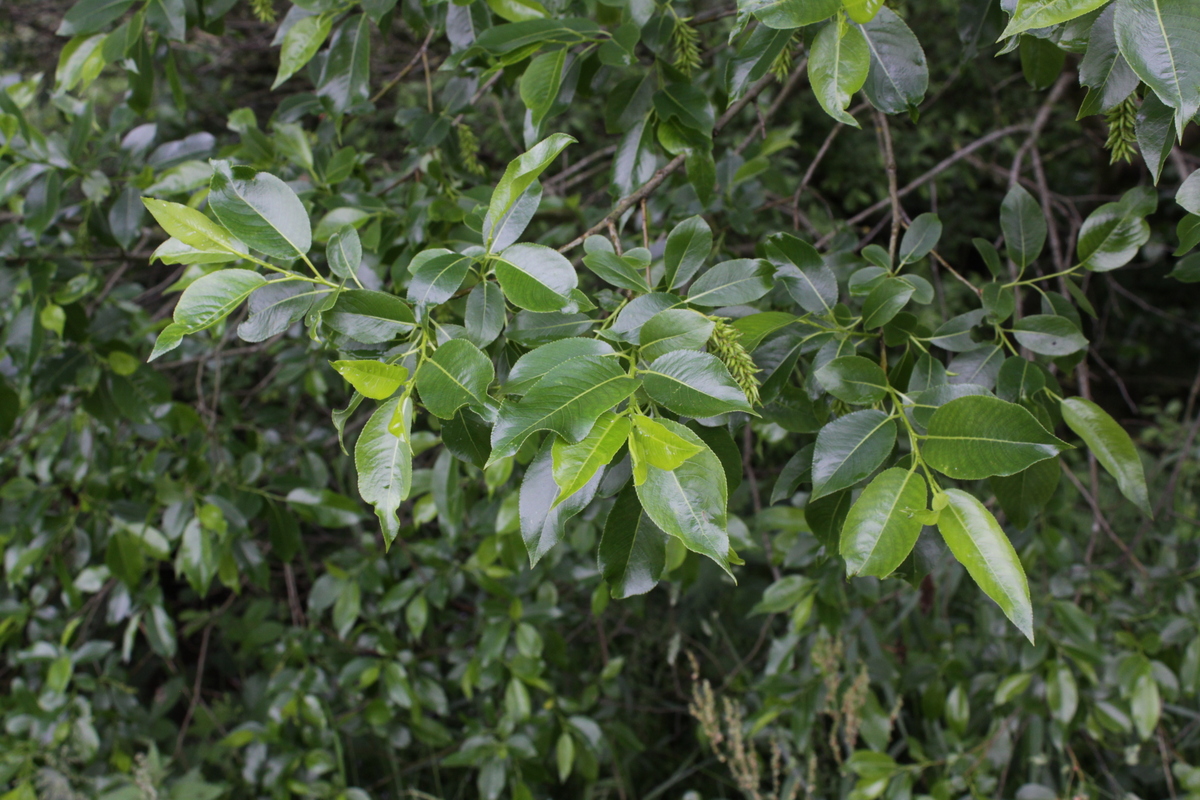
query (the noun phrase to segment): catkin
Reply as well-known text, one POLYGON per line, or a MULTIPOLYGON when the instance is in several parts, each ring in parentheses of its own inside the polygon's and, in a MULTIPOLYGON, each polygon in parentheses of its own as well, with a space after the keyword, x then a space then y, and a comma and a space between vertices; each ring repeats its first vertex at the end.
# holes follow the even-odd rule
POLYGON ((715 325, 708 342, 710 351, 723 362, 738 385, 742 389, 751 405, 755 406, 760 404, 759 388, 760 384, 757 375, 759 371, 749 353, 740 342, 741 333, 724 318, 710 317, 715 325))
POLYGON ((1105 146, 1111 153, 1110 164, 1120 161, 1131 162, 1137 151, 1135 125, 1138 108, 1136 94, 1131 94, 1128 98, 1107 112, 1108 136, 1105 146))

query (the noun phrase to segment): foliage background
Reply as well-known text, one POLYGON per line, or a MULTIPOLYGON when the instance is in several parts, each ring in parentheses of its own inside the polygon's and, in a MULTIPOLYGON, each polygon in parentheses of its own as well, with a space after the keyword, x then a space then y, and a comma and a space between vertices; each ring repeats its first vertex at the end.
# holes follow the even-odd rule
MULTIPOLYGON (((1007 526, 1031 580, 1039 644, 1026 643, 943 552, 923 581, 846 579, 790 499, 771 506, 771 487, 795 446, 764 425, 745 440, 746 476, 731 496, 732 534, 744 559, 736 591, 713 565, 681 550, 661 586, 644 597, 609 602, 593 556, 604 512, 591 508, 540 566, 530 570, 511 510, 515 477, 455 471, 429 450, 397 546, 386 552, 327 413, 350 398, 323 348, 294 332, 249 346, 224 325, 149 366, 144 361, 173 304, 182 270, 147 262, 160 237, 136 201, 143 193, 182 201, 206 183, 208 156, 246 161, 302 186, 315 220, 360 221, 376 286, 398 289, 414 252, 448 238, 525 144, 516 67, 489 85, 446 68, 445 5, 405 3, 371 37, 368 104, 343 117, 312 104, 305 72, 271 91, 279 57, 265 3, 226 3, 204 31, 190 2, 186 36, 170 34, 171 3, 154 3, 169 20, 83 90, 55 91, 64 2, 15 2, 0 8, 1 84, 62 160, 60 197, 44 176, 0 186, 0 314, 5 357, 0 364, 0 534, 4 541, 2 767, 9 797, 623 797, 1184 797, 1199 793, 1196 561, 1197 299, 1195 286, 1167 280, 1182 211, 1166 200, 1197 164, 1194 126, 1166 160, 1151 238, 1128 268, 1089 279, 1091 370, 1061 376, 1116 415, 1140 443, 1158 515, 1145 521, 1078 449, 1062 458, 1068 473, 1042 518, 1023 531, 1007 526), (197 554, 181 546, 189 525, 209 531, 212 550, 197 554), (888 751, 902 769, 860 754, 888 751)), ((987 133, 1044 117, 1022 173, 1033 191, 1045 176, 1060 237, 1068 242, 1088 210, 1149 179, 1142 163, 1109 165, 1100 117, 1077 120, 1076 55, 1034 92, 1021 72, 1021 55, 953 35, 976 3, 914 0, 891 4, 917 33, 929 56, 931 87, 918 121, 890 118, 900 186, 987 133)), ((770 84, 715 137, 718 193, 704 209, 727 256, 750 255, 763 234, 802 226, 847 248, 886 234, 886 209, 848 227, 838 223, 887 198, 887 172, 867 112, 864 131, 839 130, 797 77, 770 84)), ((544 177, 546 196, 530 230, 543 244, 566 244, 610 208, 611 85, 581 86, 552 125, 580 140, 544 177)), ((906 210, 939 212, 947 228, 939 252, 976 283, 988 274, 969 239, 992 238, 1020 135, 995 139, 904 198, 906 210)), ((682 7, 699 33, 698 86, 721 101, 733 16, 721 5, 682 7)), ((682 171, 648 198, 650 240, 700 209, 682 171)), ((966 310, 970 295, 959 282, 931 272, 943 314, 966 310)), ((636 215, 625 229, 626 247, 641 243, 636 215)), ((616 7, 594 4, 585 13, 609 21, 616 7)))

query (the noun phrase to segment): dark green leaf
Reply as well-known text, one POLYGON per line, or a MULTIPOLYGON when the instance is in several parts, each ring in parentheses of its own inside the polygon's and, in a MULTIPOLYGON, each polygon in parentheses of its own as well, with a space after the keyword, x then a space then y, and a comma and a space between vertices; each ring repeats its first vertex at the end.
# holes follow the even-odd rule
POLYGON ((928 494, 925 479, 915 470, 892 468, 881 473, 870 483, 850 509, 841 532, 840 553, 846 561, 848 575, 888 576, 904 561, 914 546, 923 526, 928 494))
POLYGON ((1015 185, 1009 191, 1002 204, 1001 219, 1001 226, 1004 233, 1008 256, 1020 269, 1024 269, 1040 255, 1044 246, 1047 234, 1047 225, 1042 209, 1035 199, 1021 185, 1015 185))
POLYGON ((1051 315, 1030 315, 1014 323, 1014 336, 1021 345, 1038 354, 1052 356, 1068 355, 1087 348, 1088 342, 1075 324, 1066 317, 1051 315))
POLYGON ((926 462, 933 468, 953 478, 964 480, 976 480, 998 475, 1013 475, 1042 460, 1056 457, 1067 445, 1047 431, 1030 412, 1021 406, 991 397, 977 395, 956 399, 940 407, 931 418, 921 452, 926 462))
POLYGON ((818 434, 813 457, 812 477, 813 485, 812 500, 854 485, 877 469, 890 453, 896 441, 896 423, 883 412, 875 410, 863 410, 846 415, 824 426, 818 434))
POLYGON ((577 286, 577 276, 569 261, 551 248, 534 244, 516 244, 507 248, 495 260, 496 275, 506 298, 516 306, 535 312, 574 311, 570 294, 577 286))
POLYGON ((843 356, 832 360, 815 371, 814 377, 831 395, 851 404, 868 405, 879 401, 887 394, 888 382, 883 370, 874 362, 861 356, 843 356))
POLYGON ((871 62, 870 49, 862 30, 855 26, 845 26, 838 18, 821 28, 813 43, 808 62, 808 76, 816 98, 826 113, 839 122, 856 128, 860 125, 846 110, 853 94, 863 87, 867 79, 871 62))
POLYGON ((272 256, 284 259, 294 259, 305 255, 311 247, 311 230, 307 210, 293 191, 280 179, 267 173, 256 173, 250 167, 232 166, 226 161, 213 161, 214 171, 210 187, 209 204, 223 225, 253 248, 272 256))
POLYGON ((347 290, 340 293, 331 308, 323 313, 322 320, 328 327, 344 335, 364 343, 379 343, 391 341, 404 332, 411 330, 415 323, 412 311, 400 298, 387 293, 370 290, 347 290))
POLYGON ((647 362, 652 362, 659 357, 667 353, 678 350, 703 350, 714 328, 713 321, 695 311, 687 309, 667 309, 656 314, 643 324, 639 336, 641 357, 647 362))
POLYGON ((692 283, 688 293, 688 302, 695 305, 710 307, 744 304, 760 298, 772 289, 774 269, 769 262, 759 259, 737 259, 716 264, 692 283))
POLYGON ((901 18, 887 7, 882 7, 870 21, 861 26, 870 54, 870 66, 863 89, 874 107, 888 114, 896 114, 917 108, 924 97, 928 86, 929 72, 925 54, 917 38, 901 18))
POLYGON ((429 412, 442 419, 451 419, 462 405, 469 405, 478 412, 488 415, 485 411, 491 401, 486 392, 494 377, 494 369, 490 359, 466 339, 454 339, 439 346, 430 357, 422 363, 415 377, 415 383, 423 404, 429 412))
POLYGON ((1132 440, 1114 419, 1096 404, 1083 398, 1076 397, 1063 399, 1060 406, 1064 420, 1073 431, 1081 437, 1104 469, 1117 480, 1121 492, 1148 516, 1152 516, 1142 464, 1132 440))
POLYGON ((644 512, 634 486, 630 484, 625 487, 617 497, 606 519, 598 551, 598 565, 613 597, 621 599, 649 592, 657 583, 665 568, 667 536, 644 512))
POLYGON ((711 354, 687 350, 676 350, 657 358, 652 365, 638 372, 650 397, 678 414, 694 417, 707 417, 733 411, 752 411, 746 395, 734 380, 723 363, 711 354))
POLYGON ((703 218, 694 215, 675 226, 668 235, 664 255, 665 276, 667 287, 671 289, 679 288, 691 280, 707 260, 712 248, 713 236, 710 228, 703 218))
POLYGON ((560 489, 554 480, 552 449, 555 437, 549 436, 543 443, 537 455, 527 468, 521 486, 519 502, 520 528, 531 566, 535 566, 563 536, 566 522, 584 509, 596 495, 603 473, 597 472, 578 490, 561 502, 555 504, 560 489))

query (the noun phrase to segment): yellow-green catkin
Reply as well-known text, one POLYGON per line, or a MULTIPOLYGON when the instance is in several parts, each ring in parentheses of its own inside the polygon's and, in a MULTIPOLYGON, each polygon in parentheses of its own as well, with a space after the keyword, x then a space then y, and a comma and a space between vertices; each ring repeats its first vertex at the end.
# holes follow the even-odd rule
POLYGON ((1120 161, 1131 162, 1137 151, 1137 144, 1135 125, 1138 108, 1136 94, 1131 94, 1128 98, 1107 112, 1108 136, 1105 146, 1111 153, 1110 164, 1120 161))
POLYGON ((273 3, 273 0, 249 0, 255 17, 261 22, 266 23, 272 23, 276 22, 277 18, 273 3))
POLYGON ((742 389, 751 405, 756 406, 760 404, 759 388, 760 383, 757 377, 758 369, 749 353, 740 342, 741 332, 732 326, 727 319, 716 317, 709 317, 714 323, 714 328, 708 340, 709 350, 723 362, 738 385, 742 389))
POLYGON ((793 67, 793 55, 791 45, 791 39, 775 58, 772 63, 770 69, 771 74, 775 77, 778 82, 783 83, 789 76, 793 67))
POLYGON ((460 155, 463 168, 470 173, 481 176, 486 174, 486 168, 478 161, 479 145, 478 140, 472 129, 464 123, 459 122, 455 129, 458 141, 460 155))
POLYGON ((672 65, 685 75, 689 77, 700 65, 699 33, 689 24, 690 18, 682 18, 676 17, 671 36, 671 46, 673 58, 672 65))

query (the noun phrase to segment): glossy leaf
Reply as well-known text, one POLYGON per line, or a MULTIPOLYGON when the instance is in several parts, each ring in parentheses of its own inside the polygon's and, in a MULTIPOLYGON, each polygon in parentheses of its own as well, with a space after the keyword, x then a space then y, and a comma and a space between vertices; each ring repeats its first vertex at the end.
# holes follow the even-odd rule
POLYGON ((861 27, 870 55, 869 71, 863 90, 874 107, 888 114, 898 114, 917 108, 924 97, 928 87, 929 71, 924 51, 919 41, 903 20, 889 8, 885 6, 878 9, 873 18, 861 27))
POLYGON ((896 423, 883 412, 875 410, 863 410, 846 415, 824 426, 818 434, 813 457, 812 473, 813 491, 810 499, 814 500, 852 486, 872 473, 891 452, 896 440, 896 423))
POLYGON ((977 480, 997 475, 1013 475, 1039 461, 1056 457, 1067 445, 1047 431, 1028 410, 1018 405, 982 395, 974 395, 953 400, 940 407, 931 417, 921 451, 926 462, 933 468, 953 478, 964 480, 977 480))
POLYGON ((1174 109, 1176 129, 1181 132, 1190 118, 1200 111, 1200 27, 1192 0, 1117 0, 1114 21, 1117 43, 1123 56, 1140 79, 1149 86, 1164 104, 1174 109))
POLYGON ((331 272, 340 279, 356 282, 359 268, 362 262, 362 246, 358 231, 351 225, 346 225, 333 234, 328 240, 326 248, 326 256, 331 272))
POLYGON ((1027 528, 1055 494, 1060 481, 1061 469, 1057 461, 1051 459, 1038 462, 1012 476, 995 476, 989 479, 989 485, 1011 523, 1019 528, 1027 528))
POLYGON ((694 433, 681 424, 662 419, 661 425, 682 438, 703 449, 671 472, 648 465, 646 481, 635 489, 645 512, 656 525, 666 533, 679 539, 688 549, 710 558, 729 574, 729 537, 726 531, 727 517, 727 488, 721 463, 694 433))
POLYGON ((554 431, 571 444, 578 443, 589 433, 597 418, 630 395, 638 387, 638 381, 628 376, 615 359, 592 355, 584 355, 563 363, 547 372, 518 403, 503 404, 492 432, 492 455, 489 463, 514 454, 531 434, 540 430, 554 431))
POLYGON ((1022 32, 1037 28, 1046 28, 1079 17, 1104 5, 1109 0, 1017 0, 1012 16, 1000 38, 1007 38, 1022 32))
POLYGON ((1038 258, 1042 251, 1047 237, 1047 225, 1042 209, 1035 199, 1022 186, 1016 185, 1010 189, 1003 202, 1001 212, 1001 226, 1004 234, 1008 257, 1017 264, 1018 268, 1023 269, 1038 258))
POLYGON ((408 370, 403 366, 370 360, 339 360, 332 363, 333 368, 354 387, 357 392, 370 399, 383 400, 392 396, 408 379, 408 370))
POLYGON ((472 262, 470 258, 445 249, 433 249, 420 252, 410 262, 408 270, 411 277, 406 298, 420 310, 444 303, 452 298, 466 276, 472 262))
POLYGON ((421 398, 422 403, 429 412, 443 419, 451 419, 461 406, 468 405, 478 411, 486 409, 490 401, 487 391, 494 378, 494 369, 490 359, 466 339, 455 339, 439 346, 430 357, 421 364, 415 376, 415 384, 421 398))
POLYGON ((639 372, 646 392, 652 399, 679 414, 695 417, 706 417, 733 411, 752 411, 743 391, 720 360, 711 354, 687 350, 677 350, 661 356, 651 365, 639 372))
POLYGON ((1114 419, 1095 403, 1083 398, 1065 398, 1060 404, 1063 419, 1072 430, 1081 437, 1102 467, 1116 479, 1122 494, 1146 514, 1152 517, 1142 463, 1131 438, 1114 419))
POLYGON ((239 325, 237 331, 239 337, 248 342, 260 342, 285 332, 290 326, 304 317, 315 304, 321 301, 330 293, 326 287, 294 281, 272 280, 254 291, 248 298, 249 317, 239 325))
POLYGON ((621 599, 649 592, 657 584, 666 566, 667 535, 650 518, 643 510, 634 485, 627 485, 618 495, 606 518, 598 550, 598 565, 614 599, 621 599))
POLYGON ((269 255, 284 259, 294 259, 305 255, 311 247, 312 235, 307 211, 297 196, 282 180, 268 173, 256 173, 250 167, 232 166, 226 161, 213 161, 214 170, 210 188, 209 204, 222 224, 251 247, 269 255))
POLYGON ((361 342, 370 344, 387 342, 412 329, 415 323, 411 309, 399 298, 387 293, 370 290, 347 290, 340 293, 332 307, 322 314, 322 321, 335 331, 361 342))
POLYGON ((631 426, 629 418, 609 411, 602 414, 586 437, 577 444, 568 444, 556 437, 553 441, 552 456, 554 481, 560 489, 554 502, 554 507, 585 486, 599 470, 608 465, 629 436, 631 426))
POLYGON ((749 303, 760 298, 772 289, 774 269, 767 261, 756 259, 738 259, 717 264, 694 281, 688 291, 688 302, 697 306, 712 307, 749 303))
POLYGON ((574 269, 568 260, 551 248, 533 244, 516 244, 507 248, 494 261, 497 279, 508 301, 521 308, 536 312, 548 312, 568 310, 572 307, 571 291, 577 287, 578 280, 574 269))
POLYGON ((927 506, 928 492, 924 478, 915 470, 893 468, 883 472, 871 481, 849 511, 841 532, 840 553, 846 561, 848 575, 888 576, 907 558, 921 531, 927 506))
POLYGON ((668 235, 664 255, 665 277, 667 288, 672 289, 678 288, 688 283, 706 262, 712 248, 713 236, 710 228, 703 218, 694 215, 675 226, 668 235))
POLYGON ((937 525, 940 533, 957 560, 962 564, 975 582, 1001 609, 1010 620, 1032 643, 1034 639, 1032 607, 1025 572, 1011 543, 990 512, 973 496, 957 489, 948 489, 944 494, 948 504, 940 511, 937 525))
POLYGON ((497 338, 504 328, 506 319, 506 311, 503 293, 497 284, 486 281, 475 286, 468 295, 464 322, 468 339, 478 347, 485 347, 497 338))
POLYGON ((683 438, 659 422, 640 414, 630 416, 633 425, 628 434, 628 442, 632 465, 634 484, 639 487, 646 481, 649 466, 662 470, 672 471, 678 468, 689 458, 701 451, 703 445, 698 445, 683 438))
POLYGON ((1141 247, 1150 239, 1150 227, 1144 217, 1153 213, 1157 206, 1157 196, 1149 187, 1129 190, 1119 202, 1104 204, 1091 213, 1084 222, 1078 235, 1077 254, 1081 264, 1092 271, 1104 272, 1118 268, 1130 262, 1141 247))
POLYGON ((144 197, 141 201, 167 233, 187 246, 200 251, 232 254, 236 257, 248 253, 246 246, 222 227, 211 220, 201 212, 181 204, 144 197))
POLYGON ((868 77, 871 59, 869 46, 861 28, 846 25, 836 18, 818 32, 809 55, 808 70, 809 80, 817 100, 824 110, 837 121, 856 128, 861 126, 846 110, 853 94, 863 87, 868 77))
POLYGON ((815 371, 814 375, 816 379, 830 394, 850 404, 868 405, 879 401, 887 394, 888 382, 883 370, 874 362, 861 356, 844 356, 834 359, 815 371))
POLYGON ((564 500, 558 500, 559 488, 554 479, 552 450, 555 437, 551 436, 543 443, 536 456, 526 469, 519 495, 520 530, 531 565, 535 566, 564 536, 566 522, 581 512, 595 496, 602 478, 602 472, 595 472, 583 486, 564 500))
POLYGON ((1014 323, 1014 337, 1023 346, 1040 355, 1057 356, 1069 355, 1087 348, 1088 341, 1071 320, 1065 317, 1044 314, 1027 316, 1014 323))
POLYGON ((390 546, 399 533, 400 525, 397 511, 401 503, 408 497, 412 480, 412 450, 405 436, 396 435, 389 428, 392 419, 397 415, 401 398, 395 398, 380 405, 371 416, 360 435, 355 447, 355 467, 358 474, 358 490, 363 499, 374 507, 381 524, 385 545, 390 546))
POLYGON ((283 39, 278 71, 271 88, 275 89, 306 65, 318 51, 328 36, 332 27, 333 17, 327 13, 302 17, 290 27, 283 39))
POLYGON ((546 344, 527 353, 519 358, 510 371, 504 390, 506 394, 524 394, 546 375, 550 371, 572 359, 584 356, 599 356, 612 355, 614 352, 611 346, 601 340, 586 338, 566 338, 546 344))
POLYGON ((840 9, 840 0, 738 0, 738 12, 752 14, 764 25, 771 28, 785 30, 798 28, 827 19, 840 9))
POLYGON ((1114 26, 1115 3, 1105 7, 1093 24, 1090 32, 1087 50, 1082 59, 1079 68, 1080 84, 1088 88, 1088 93, 1080 108, 1079 118, 1109 111, 1130 96, 1137 88, 1139 79, 1120 52, 1117 44, 1114 26))
POLYGON ((648 362, 652 362, 657 358, 667 353, 678 350, 703 350, 715 326, 714 322, 698 312, 687 309, 667 309, 656 314, 643 324, 639 337, 641 357, 648 362))
POLYGON ((484 242, 491 246, 495 235, 497 222, 508 213, 512 206, 525 191, 568 145, 577 141, 572 137, 558 132, 548 137, 511 162, 492 194, 484 224, 484 242))

